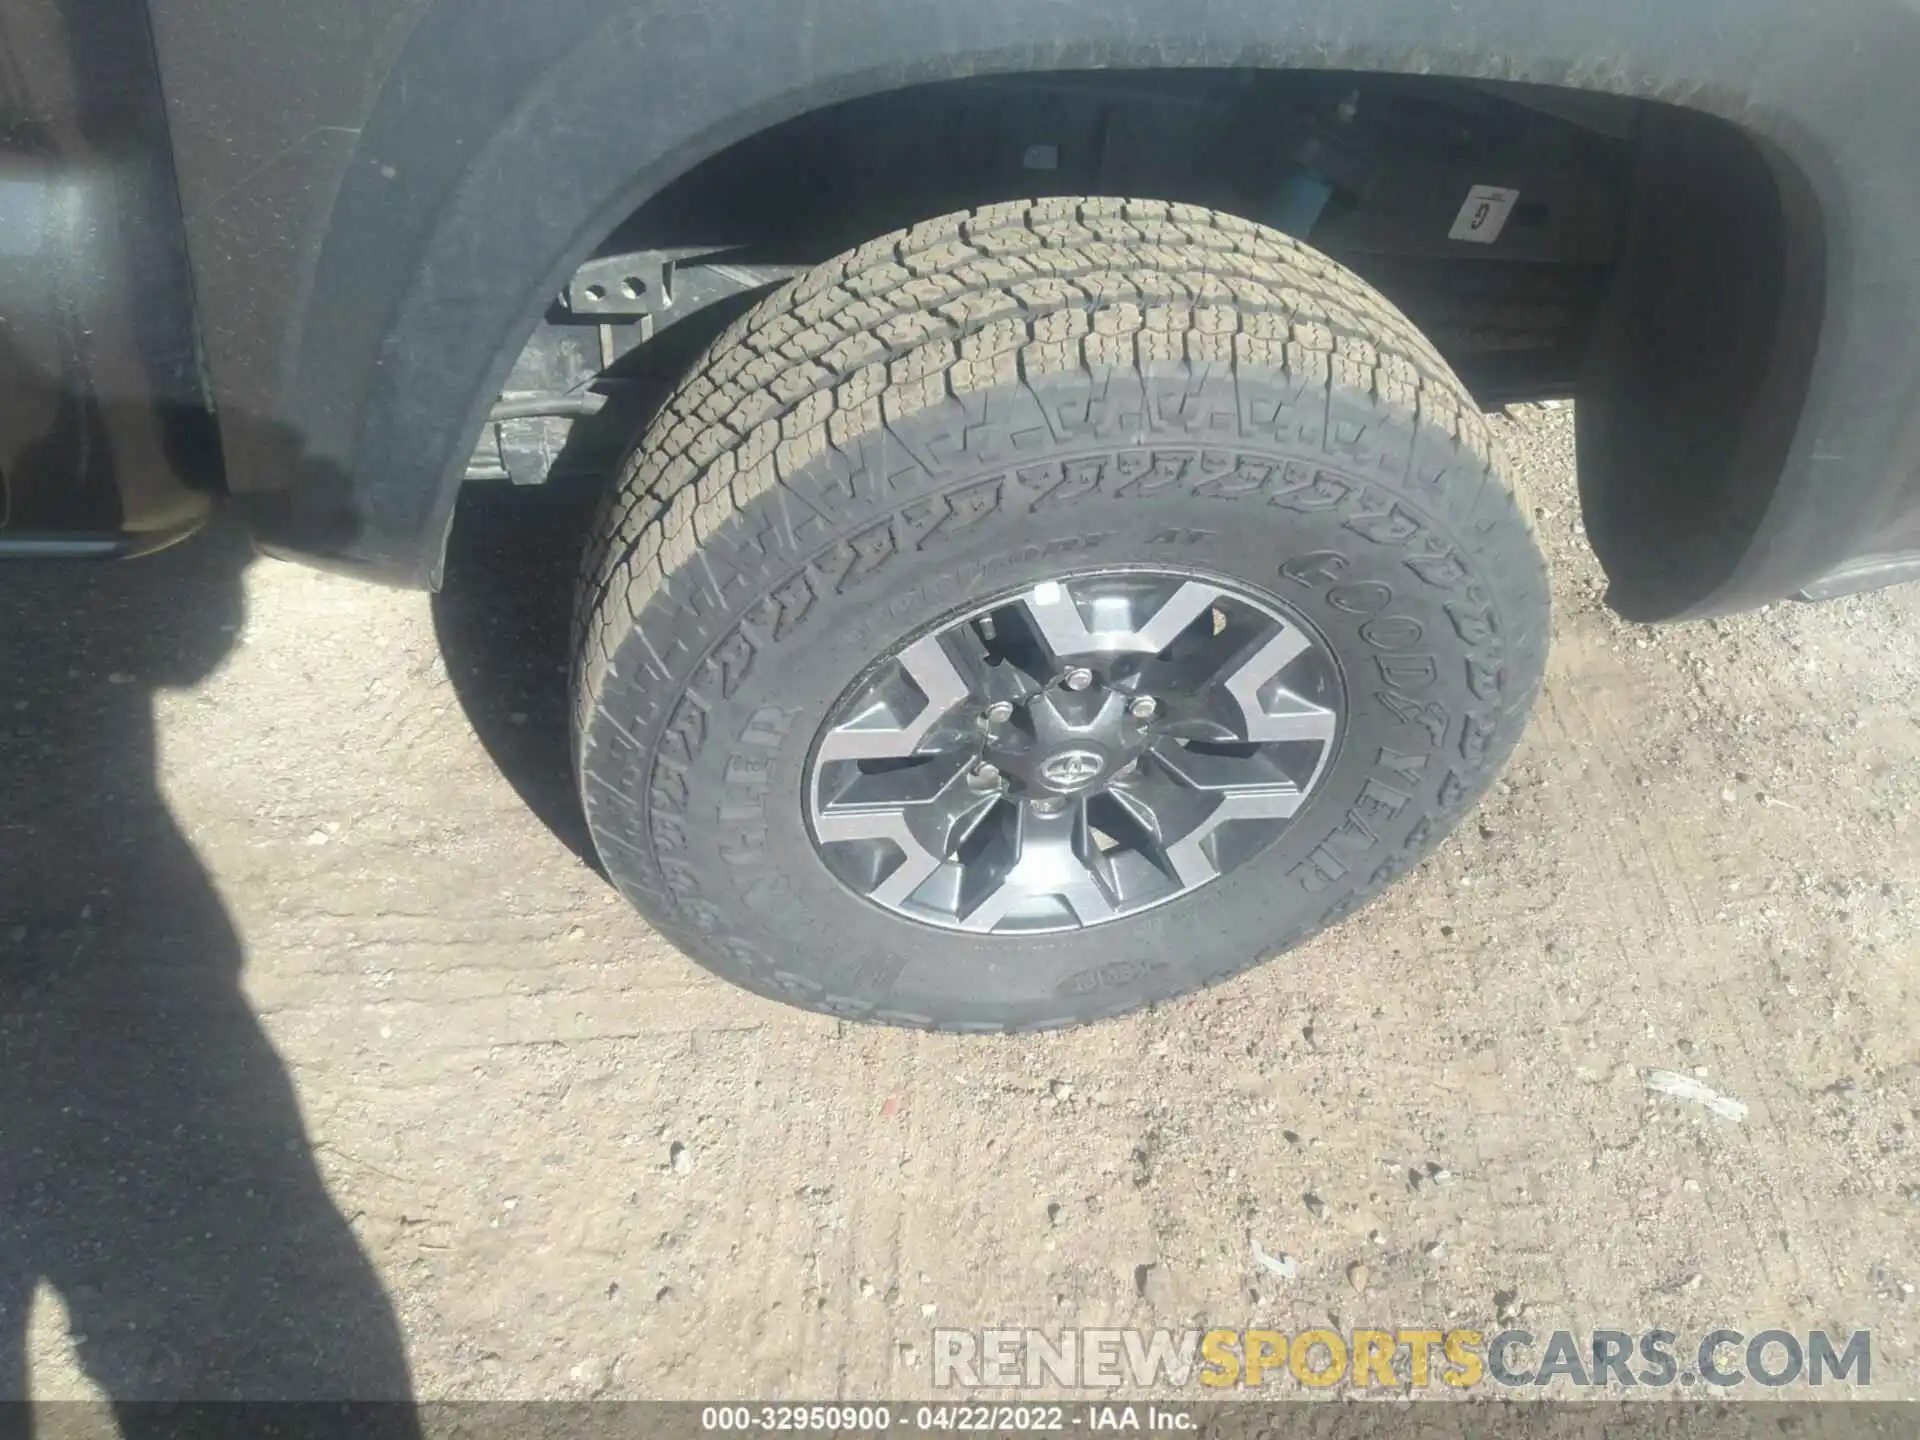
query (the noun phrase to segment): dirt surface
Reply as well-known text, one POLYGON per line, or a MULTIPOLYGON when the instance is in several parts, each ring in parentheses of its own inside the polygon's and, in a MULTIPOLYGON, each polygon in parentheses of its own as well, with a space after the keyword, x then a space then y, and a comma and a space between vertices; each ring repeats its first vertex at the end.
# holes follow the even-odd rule
POLYGON ((123 1393, 412 1392, 423 1397, 924 1395, 934 1326, 1480 1327, 1873 1330, 1875 1395, 1920 1397, 1920 968, 1920 588, 1654 631, 1612 618, 1577 522, 1569 409, 1525 409, 1508 425, 1555 569, 1556 642, 1543 701, 1506 779, 1433 860, 1335 932, 1218 990, 1116 1023, 1036 1038, 951 1038, 851 1026, 777 1007, 713 980, 650 933, 584 860, 564 765, 563 609, 580 508, 556 496, 481 495, 456 534, 453 584, 434 601, 242 556, 221 534, 136 566, 2 573, 5 782, 0 990, 0 1340, 27 1349, 31 1377, 0 1376, 41 1396, 95 1393, 82 1365, 123 1393), (1743 1121, 1647 1089, 1658 1067, 1745 1104, 1743 1121), (1296 1271, 1285 1280, 1254 1260, 1253 1243, 1296 1271))

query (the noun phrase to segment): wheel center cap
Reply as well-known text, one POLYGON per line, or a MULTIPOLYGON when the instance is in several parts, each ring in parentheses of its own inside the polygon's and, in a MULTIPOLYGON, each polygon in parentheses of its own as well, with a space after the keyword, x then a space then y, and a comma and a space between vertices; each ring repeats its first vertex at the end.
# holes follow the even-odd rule
POLYGON ((1106 767, 1105 757, 1097 751, 1076 748, 1058 751, 1039 764, 1037 773, 1042 782, 1050 788, 1062 792, 1076 790, 1101 775, 1106 767))

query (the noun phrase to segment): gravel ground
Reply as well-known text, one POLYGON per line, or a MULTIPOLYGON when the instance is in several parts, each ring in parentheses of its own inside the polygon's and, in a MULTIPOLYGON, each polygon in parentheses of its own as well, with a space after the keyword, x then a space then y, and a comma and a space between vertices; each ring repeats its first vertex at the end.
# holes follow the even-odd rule
POLYGON ((580 507, 558 497, 477 494, 456 535, 453 584, 433 600, 261 561, 222 532, 138 565, 2 571, 0 911, 0 1395, 298 1393, 503 1397, 925 1394, 933 1326, 1441 1326, 1874 1331, 1876 1396, 1920 1397, 1920 997, 1914 936, 1920 893, 1920 588, 1659 630, 1613 618, 1577 521, 1569 409, 1524 409, 1508 424, 1556 571, 1556 643, 1544 697, 1510 773, 1437 855, 1375 905, 1300 951, 1208 994, 1095 1028, 1021 1039, 952 1038, 850 1026, 784 1009, 713 980, 650 933, 585 861, 564 762, 563 603, 580 507), (1648 1069, 1673 1070, 1745 1105, 1744 1121, 1647 1089, 1648 1069), (1253 1259, 1254 1243, 1295 1270, 1283 1280, 1253 1259))

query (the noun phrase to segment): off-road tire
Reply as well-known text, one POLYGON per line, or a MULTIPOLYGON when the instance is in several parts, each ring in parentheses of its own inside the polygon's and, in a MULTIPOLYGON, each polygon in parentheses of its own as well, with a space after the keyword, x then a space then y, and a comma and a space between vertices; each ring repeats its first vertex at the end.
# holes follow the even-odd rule
POLYGON ((1060 199, 985 207, 884 236, 787 284, 731 326, 689 375, 625 465, 589 541, 577 604, 575 754, 586 817, 610 877, 662 934, 716 974, 769 997, 842 1016, 953 1030, 1029 1030, 1107 1017, 1225 979, 1347 915, 1425 855, 1489 785, 1519 735, 1542 674, 1549 619, 1545 570, 1513 483, 1495 458, 1489 427, 1454 374, 1400 312, 1353 274, 1304 245, 1242 219, 1160 202, 1060 199), (1305 807, 1266 852, 1219 880, 1159 908, 1082 930, 1024 936, 958 934, 885 912, 836 881, 809 838, 802 797, 811 744, 854 677, 914 634, 998 591, 1117 563, 1193 570, 1262 588, 1311 622, 1337 659, 1347 706, 1339 749, 1305 807))

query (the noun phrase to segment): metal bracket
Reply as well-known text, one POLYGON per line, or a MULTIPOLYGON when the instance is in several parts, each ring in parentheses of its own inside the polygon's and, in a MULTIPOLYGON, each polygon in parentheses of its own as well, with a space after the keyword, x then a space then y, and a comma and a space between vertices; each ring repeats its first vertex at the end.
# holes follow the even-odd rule
POLYGON ((599 413, 608 402, 606 387, 623 383, 607 375, 619 358, 669 325, 724 299, 771 285, 800 272, 801 266, 728 263, 725 251, 710 246, 639 251, 594 258, 577 271, 559 297, 563 314, 551 315, 529 340, 490 415, 465 472, 469 480, 509 479, 517 484, 542 484, 566 448, 575 422, 599 413))
POLYGON ((561 295, 567 311, 583 319, 640 321, 646 339, 656 330, 728 297, 770 285, 800 273, 802 266, 729 263, 724 252, 696 246, 631 252, 591 259, 576 272, 561 295))

